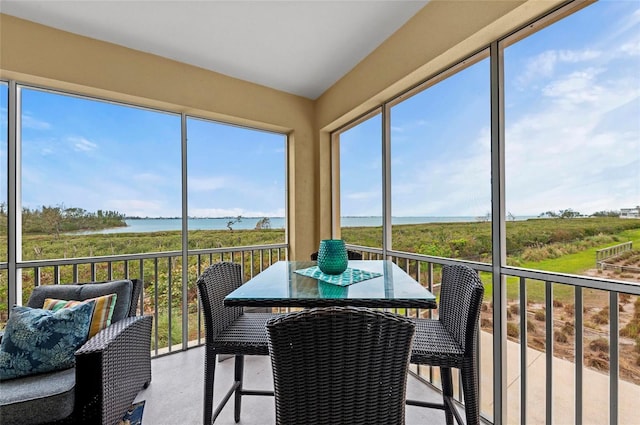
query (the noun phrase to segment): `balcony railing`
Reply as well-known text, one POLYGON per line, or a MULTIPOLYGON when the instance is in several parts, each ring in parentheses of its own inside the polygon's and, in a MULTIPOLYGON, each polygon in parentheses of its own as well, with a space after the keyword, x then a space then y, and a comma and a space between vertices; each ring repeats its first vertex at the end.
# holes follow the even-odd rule
MULTIPOLYGON (((640 287, 632 283, 581 276, 573 276, 509 267, 499 268, 506 296, 498 311, 493 311, 493 269, 490 264, 390 251, 387 255, 408 273, 435 294, 439 294, 440 268, 446 264, 464 263, 478 271, 486 286, 479 338, 481 404, 483 417, 493 423, 494 393, 506 393, 507 402, 505 423, 621 423, 620 418, 628 417, 640 394, 640 338, 634 342, 624 336, 625 328, 621 326, 620 315, 632 315, 640 327, 640 301, 635 302, 635 314, 629 310, 640 293, 640 287), (507 342, 495 343, 493 336, 497 326, 503 327, 507 342), (493 360, 496 347, 501 351, 498 364, 493 360), (502 375, 502 383, 496 392, 493 387, 502 375), (496 364, 503 369, 500 374, 495 373, 496 364)), ((154 357, 204 344, 204 327, 195 284, 198 275, 212 262, 223 260, 241 263, 247 280, 277 261, 287 259, 287 244, 193 250, 187 251, 187 270, 183 270, 183 251, 178 251, 89 258, 20 262, 17 267, 24 286, 23 300, 27 299, 32 286, 67 282, 127 278, 141 278, 145 281, 142 308, 154 317, 152 349, 154 357)), ((422 366, 412 371, 427 384, 440 389, 438 369, 422 366)), ((364 259, 382 259, 382 249, 349 245, 349 249, 362 252, 364 259)), ((436 317, 437 310, 395 310, 410 316, 436 317)), ((456 399, 462 404, 461 384, 455 390, 456 399)))
MULTIPOLYGON (((622 423, 621 418, 629 418, 640 395, 640 338, 621 338, 621 334, 628 334, 629 325, 640 326, 640 284, 581 276, 571 276, 534 270, 505 267, 500 268, 501 277, 506 283, 506 298, 502 310, 494 315, 492 294, 493 270, 490 264, 426 256, 388 250, 390 258, 435 294, 439 294, 439 268, 446 264, 463 263, 478 271, 487 286, 481 316, 481 335, 479 339, 481 404, 483 417, 492 422, 493 410, 493 387, 498 378, 493 369, 494 347, 493 332, 496 316, 506 330, 507 340, 500 357, 504 359, 505 388, 499 390, 507 394, 506 423, 622 423), (621 327, 620 314, 635 317, 625 327, 621 327)), ((437 368, 421 367, 415 372, 427 383, 441 389, 437 368)), ((382 250, 350 245, 350 249, 362 252, 365 259, 382 257, 382 250)), ((455 390, 456 398, 462 405, 461 382, 455 390)), ((432 316, 436 314, 430 310, 405 314, 432 316)))

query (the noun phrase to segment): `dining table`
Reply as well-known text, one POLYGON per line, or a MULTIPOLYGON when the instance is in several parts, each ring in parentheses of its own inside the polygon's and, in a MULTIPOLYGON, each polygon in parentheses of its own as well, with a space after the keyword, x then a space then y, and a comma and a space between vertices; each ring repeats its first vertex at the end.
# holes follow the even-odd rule
POLYGON ((333 306, 353 306, 375 308, 413 308, 432 309, 437 307, 435 295, 417 281, 396 264, 389 260, 349 260, 346 271, 338 275, 327 275, 321 272, 314 261, 277 261, 226 296, 224 300, 224 306, 265 307, 301 307, 305 308, 333 306))

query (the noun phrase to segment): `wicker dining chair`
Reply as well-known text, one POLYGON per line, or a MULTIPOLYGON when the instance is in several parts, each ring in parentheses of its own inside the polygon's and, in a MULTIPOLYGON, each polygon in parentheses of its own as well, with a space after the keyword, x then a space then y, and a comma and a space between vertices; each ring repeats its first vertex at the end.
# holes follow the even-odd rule
POLYGON ((454 415, 459 425, 464 423, 454 404, 453 395, 453 386, 451 368, 458 368, 461 374, 467 425, 479 425, 479 397, 477 353, 478 323, 484 288, 476 271, 464 265, 443 266, 438 319, 415 319, 416 329, 410 361, 412 364, 436 366, 440 367, 443 390, 443 404, 412 400, 407 400, 407 404, 444 410, 447 425, 452 425, 454 415))
POLYGON ((235 403, 234 416, 235 422, 239 422, 241 409, 241 399, 243 395, 273 395, 273 391, 260 391, 243 389, 243 382, 244 355, 268 355, 268 340, 265 326, 267 321, 277 315, 269 313, 244 313, 242 307, 225 307, 223 303, 224 297, 242 284, 242 273, 240 264, 227 262, 221 262, 210 265, 198 278, 197 283, 205 319, 206 346, 205 357, 205 381, 203 423, 210 424, 215 420, 231 396, 235 393, 235 403), (235 356, 235 362, 234 383, 213 412, 213 396, 216 360, 217 354, 230 354, 235 356))
MULTIPOLYGON (((363 255, 359 252, 351 250, 347 250, 348 259, 351 260, 363 260, 363 255)), ((310 255, 311 261, 317 261, 318 256, 318 252, 315 252, 310 255)))
POLYGON ((415 327, 410 319, 390 313, 359 307, 326 307, 310 309, 284 315, 269 321, 267 327, 274 382, 276 410, 276 425, 348 424, 403 424, 405 417, 406 386, 411 343, 415 327))

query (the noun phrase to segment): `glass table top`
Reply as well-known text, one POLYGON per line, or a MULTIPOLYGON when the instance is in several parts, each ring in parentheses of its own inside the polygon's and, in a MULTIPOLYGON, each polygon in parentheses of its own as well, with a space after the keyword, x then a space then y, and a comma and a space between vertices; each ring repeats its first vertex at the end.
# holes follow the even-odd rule
POLYGON ((224 303, 228 306, 305 307, 315 307, 333 305, 345 305, 373 307, 436 308, 436 297, 390 260, 349 260, 349 268, 381 273, 381 276, 365 280, 345 286, 339 286, 299 274, 294 271, 316 265, 316 262, 300 262, 278 261, 226 296, 224 303))

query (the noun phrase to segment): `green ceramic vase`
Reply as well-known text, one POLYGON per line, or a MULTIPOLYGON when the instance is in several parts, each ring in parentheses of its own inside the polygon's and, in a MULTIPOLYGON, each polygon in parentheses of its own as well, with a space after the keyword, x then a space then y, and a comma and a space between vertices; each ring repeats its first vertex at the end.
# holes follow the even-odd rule
POLYGON ((348 263, 348 257, 346 247, 344 241, 340 239, 329 239, 321 241, 318 252, 317 265, 323 273, 333 275, 340 274, 346 270, 348 263))

